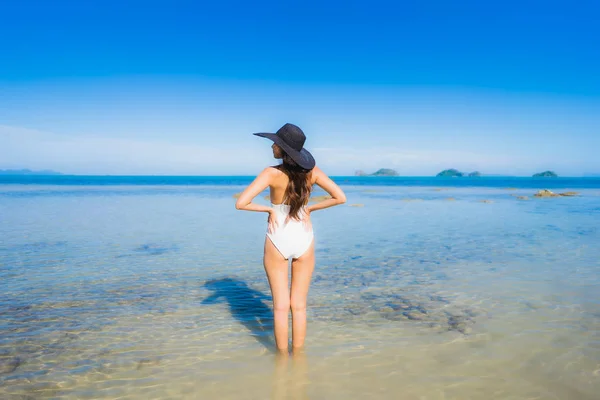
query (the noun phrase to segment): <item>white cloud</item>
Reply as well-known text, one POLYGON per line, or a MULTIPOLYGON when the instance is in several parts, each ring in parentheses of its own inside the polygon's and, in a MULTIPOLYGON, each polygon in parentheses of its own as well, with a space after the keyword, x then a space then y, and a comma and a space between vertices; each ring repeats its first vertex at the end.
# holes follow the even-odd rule
POLYGON ((225 144, 221 147, 173 143, 163 140, 138 140, 82 135, 73 136, 0 125, 0 168, 52 169, 67 173, 87 174, 225 174, 239 172, 240 167, 233 162, 243 162, 247 169, 254 172, 261 166, 261 155, 254 152, 247 152, 240 148, 230 147, 225 144))
MULTIPOLYGON (((250 136, 247 140, 224 136, 222 142, 208 145, 179 143, 167 140, 132 138, 119 138, 96 135, 68 135, 0 125, 0 168, 10 168, 51 169, 65 173, 82 174, 127 174, 138 175, 147 174, 170 175, 255 175, 265 166, 274 164, 269 145, 250 136)), ((574 174, 582 172, 570 172, 582 167, 577 159, 569 155, 554 159, 525 150, 517 154, 500 150, 494 154, 459 148, 437 148, 432 145, 417 146, 413 144, 406 147, 391 143, 387 146, 352 145, 350 140, 340 147, 316 147, 310 149, 320 166, 328 173, 334 175, 348 175, 359 169, 371 172, 381 168, 394 168, 402 175, 431 175, 448 168, 455 168, 467 172, 478 170, 484 173, 526 175, 548 169, 574 174)), ((587 171, 598 170, 587 166, 587 171)))

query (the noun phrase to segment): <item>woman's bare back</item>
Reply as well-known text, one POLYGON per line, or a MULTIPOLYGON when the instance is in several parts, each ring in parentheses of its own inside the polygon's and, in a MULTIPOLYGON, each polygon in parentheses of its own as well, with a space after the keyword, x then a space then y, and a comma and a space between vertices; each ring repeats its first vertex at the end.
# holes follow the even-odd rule
MULTIPOLYGON (((275 170, 269 184, 270 190, 270 200, 272 204, 283 204, 285 200, 285 194, 287 187, 289 183, 289 179, 287 175, 282 171, 275 167, 270 167, 271 169, 275 170)), ((308 179, 310 179, 311 185, 315 185, 315 174, 309 172, 308 179)))

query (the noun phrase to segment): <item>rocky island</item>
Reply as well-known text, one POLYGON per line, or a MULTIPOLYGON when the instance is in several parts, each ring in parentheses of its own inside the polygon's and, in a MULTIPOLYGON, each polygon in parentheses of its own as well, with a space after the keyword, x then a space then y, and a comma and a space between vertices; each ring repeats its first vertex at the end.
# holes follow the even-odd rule
POLYGON ((384 168, 382 168, 377 171, 371 174, 368 174, 361 170, 355 172, 355 176, 399 176, 398 172, 392 169, 384 168))
POLYGON ((534 178, 545 177, 550 177, 555 178, 559 176, 554 172, 552 171, 545 171, 543 172, 534 174, 533 176, 534 178))
POLYGON ((472 172, 470 173, 466 173, 456 170, 458 169, 451 168, 453 169, 449 169, 442 171, 435 176, 440 177, 466 177, 464 176, 473 177, 478 177, 482 176, 481 172, 477 171, 472 172))
POLYGON ((461 177, 465 175, 461 172, 455 169, 448 169, 443 171, 442 171, 435 176, 440 177, 461 177))

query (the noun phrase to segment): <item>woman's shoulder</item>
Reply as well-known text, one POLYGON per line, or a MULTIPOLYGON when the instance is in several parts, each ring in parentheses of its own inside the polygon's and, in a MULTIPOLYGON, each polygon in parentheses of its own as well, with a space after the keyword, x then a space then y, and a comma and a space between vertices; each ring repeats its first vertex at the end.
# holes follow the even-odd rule
POLYGON ((322 176, 326 176, 326 175, 319 167, 315 165, 311 171, 311 175, 313 179, 314 180, 318 179, 318 177, 322 176))
POLYGON ((273 166, 267 166, 263 171, 263 172, 276 176, 283 174, 283 172, 280 165, 277 165, 273 166))
POLYGON ((270 180, 268 181, 273 182, 273 180, 278 180, 279 177, 286 175, 276 166, 266 166, 261 173, 261 174, 265 176, 270 180))
POLYGON ((323 171, 316 165, 315 165, 312 170, 311 170, 313 174, 323 174, 323 171))

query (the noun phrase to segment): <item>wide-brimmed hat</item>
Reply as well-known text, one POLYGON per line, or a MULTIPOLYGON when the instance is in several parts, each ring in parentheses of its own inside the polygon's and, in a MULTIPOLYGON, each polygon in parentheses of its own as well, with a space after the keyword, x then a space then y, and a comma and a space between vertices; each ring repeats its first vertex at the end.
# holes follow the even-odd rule
POLYGON ((283 151, 289 155, 300 167, 309 170, 313 169, 315 165, 315 161, 310 152, 303 148, 306 138, 302 130, 297 126, 290 123, 286 123, 275 133, 254 133, 254 135, 267 138, 271 140, 276 144, 281 147, 283 151))

